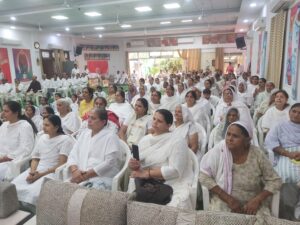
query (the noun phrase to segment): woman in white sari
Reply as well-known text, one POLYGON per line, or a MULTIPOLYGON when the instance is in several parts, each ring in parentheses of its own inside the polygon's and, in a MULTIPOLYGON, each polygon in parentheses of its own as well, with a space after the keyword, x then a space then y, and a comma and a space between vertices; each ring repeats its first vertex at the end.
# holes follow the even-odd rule
POLYGON ((185 138, 187 141, 188 146, 193 152, 197 153, 199 146, 198 135, 198 131, 193 119, 193 117, 190 111, 186 106, 182 105, 177 105, 175 109, 175 116, 174 114, 175 120, 173 126, 171 127, 171 131, 173 131, 173 134, 185 138))
POLYGON ((188 91, 185 97, 186 104, 185 102, 184 106, 185 106, 189 109, 192 114, 194 121, 200 123, 204 128, 206 124, 205 115, 206 117, 206 112, 202 111, 200 106, 201 105, 197 104, 197 95, 195 91, 188 91))
POLYGON ((280 190, 281 184, 281 179, 275 171, 269 161, 261 150, 250 144, 252 136, 251 124, 245 124, 239 121, 233 123, 228 127, 225 140, 221 142, 212 149, 207 152, 202 159, 200 166, 200 182, 209 189, 212 194, 210 205, 210 209, 214 211, 220 211, 240 213, 254 215, 258 216, 255 225, 264 224, 263 215, 270 215, 270 208, 267 198, 280 190))
MULTIPOLYGON (((154 115, 152 128, 153 126, 154 133, 146 136, 139 141, 140 161, 133 159, 130 160, 129 167, 132 171, 131 176, 133 178, 141 178, 148 179, 152 178, 156 179, 165 180, 165 183, 169 185, 173 188, 173 193, 171 201, 168 205, 171 206, 188 209, 193 209, 189 197, 189 188, 192 183, 193 177, 192 165, 186 142, 183 138, 173 138, 173 134, 168 131, 173 122, 173 117, 170 111, 163 109, 158 109, 154 115)), ((135 191, 134 179, 131 179, 129 185, 129 192, 135 191)))
POLYGON ((39 139, 33 151, 32 155, 32 159, 30 168, 21 174, 12 181, 16 186, 19 201, 20 201, 35 205, 39 195, 41 187, 45 177, 53 179, 55 178, 55 169, 66 162, 70 151, 74 143, 71 137, 64 134, 61 125, 61 121, 59 117, 55 115, 50 115, 49 117, 44 119, 43 127, 44 133, 39 139))
POLYGON ((289 97, 286 91, 282 90, 278 90, 275 94, 275 105, 267 110, 265 114, 263 115, 262 119, 262 123, 261 125, 264 133, 267 133, 270 129, 278 124, 278 123, 289 120, 289 110, 290 108, 288 103, 288 99, 289 97))
POLYGON ((230 108, 227 113, 225 119, 225 121, 218 124, 212 131, 210 135, 208 149, 210 149, 216 145, 220 142, 225 139, 225 136, 228 126, 232 123, 239 120, 239 116, 240 117, 238 109, 234 108, 230 108))
POLYGON ((21 114, 21 106, 18 102, 14 101, 9 101, 5 103, 4 102, 2 115, 5 121, 0 127, 0 181, 7 176, 13 176, 12 172, 9 168, 10 161, 16 161, 24 158, 30 155, 32 150, 34 146, 34 140, 37 130, 34 124, 30 119, 25 116, 21 114))
POLYGON ((148 128, 149 130, 151 126, 151 116, 147 114, 148 110, 148 103, 146 99, 144 98, 140 98, 135 101, 135 103, 134 114, 125 121, 122 126, 119 132, 119 135, 120 139, 124 140, 129 146, 131 148, 133 144, 137 145, 141 138, 145 136, 148 132, 148 128))
POLYGON ((120 125, 122 125, 126 119, 127 119, 133 115, 134 111, 131 105, 126 101, 125 100, 125 95, 124 91, 118 90, 115 95, 115 100, 116 102, 110 104, 110 105, 108 109, 109 110, 115 113, 119 118, 120 125))
POLYGON ((26 105, 25 111, 25 115, 32 120, 36 127, 39 133, 42 130, 43 126, 43 118, 40 114, 36 114, 36 108, 34 106, 30 105, 28 105, 27 107, 26 105))
POLYGON ((77 112, 73 112, 71 111, 70 102, 66 99, 61 99, 57 100, 57 110, 62 123, 62 126, 64 133, 69 134, 71 134, 79 130, 79 129, 81 125, 81 119, 78 114, 77 112))
POLYGON ((220 122, 224 121, 225 117, 226 114, 229 109, 229 108, 233 107, 237 108, 240 114, 240 120, 244 122, 245 123, 251 123, 252 128, 254 126, 253 122, 251 117, 249 108, 242 102, 237 99, 237 96, 235 91, 235 87, 230 86, 223 89, 223 95, 218 105, 217 105, 213 122, 215 126, 219 124, 220 122))
POLYGON ((88 187, 92 187, 98 189, 104 189, 108 190, 111 189, 112 181, 113 177, 119 172, 122 158, 122 153, 119 146, 119 140, 116 134, 107 127, 108 118, 108 114, 106 110, 98 108, 94 108, 90 113, 88 121, 88 128, 83 131, 79 137, 71 152, 67 162, 67 167, 71 175, 70 182, 79 184, 88 187))
POLYGON ((247 83, 243 81, 238 84, 238 99, 250 108, 253 104, 254 100, 252 94, 253 93, 248 92, 247 87, 247 83))

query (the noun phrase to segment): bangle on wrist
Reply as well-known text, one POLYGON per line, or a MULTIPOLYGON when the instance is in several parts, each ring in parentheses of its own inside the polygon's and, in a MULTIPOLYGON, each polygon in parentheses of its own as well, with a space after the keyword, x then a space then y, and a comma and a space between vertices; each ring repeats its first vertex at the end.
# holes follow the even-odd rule
POLYGON ((73 173, 78 170, 77 168, 73 168, 72 170, 71 168, 71 173, 73 173))

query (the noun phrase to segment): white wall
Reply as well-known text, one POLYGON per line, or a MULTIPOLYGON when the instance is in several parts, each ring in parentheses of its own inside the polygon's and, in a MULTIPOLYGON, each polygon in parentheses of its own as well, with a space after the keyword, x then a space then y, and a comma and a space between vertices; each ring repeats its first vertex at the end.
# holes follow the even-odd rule
POLYGON ((40 32, 24 31, 5 29, 0 28, 0 38, 2 38, 19 41, 19 45, 0 45, 1 48, 7 48, 10 66, 12 81, 16 78, 15 72, 13 56, 12 52, 12 48, 26 49, 30 50, 33 74, 38 76, 39 79, 41 76, 41 65, 37 65, 37 59, 41 61, 39 53, 39 50, 34 48, 34 42, 37 41, 40 43, 40 49, 48 49, 48 45, 50 44, 59 48, 70 51, 70 56, 74 55, 73 50, 73 42, 71 37, 59 37, 55 35, 50 33, 40 32))

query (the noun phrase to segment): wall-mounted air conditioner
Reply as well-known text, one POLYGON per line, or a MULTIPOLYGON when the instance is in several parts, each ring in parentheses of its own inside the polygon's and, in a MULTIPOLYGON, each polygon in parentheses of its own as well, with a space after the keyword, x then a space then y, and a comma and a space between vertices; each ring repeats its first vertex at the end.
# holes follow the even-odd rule
POLYGON ((194 42, 194 38, 178 38, 177 42, 178 40, 178 44, 193 44, 194 42))
POLYGON ((63 49, 62 46, 57 45, 53 44, 49 43, 51 44, 48 44, 48 49, 63 49))
POLYGON ((145 46, 145 41, 143 40, 133 40, 135 41, 130 41, 130 46, 133 47, 140 47, 145 46))
POLYGON ((270 4, 270 8, 272 13, 277 13, 281 10, 288 9, 289 7, 293 2, 293 0, 273 0, 270 4))
POLYGON ((258 19, 254 21, 253 26, 253 30, 258 31, 264 30, 266 26, 266 17, 259 17, 258 19))
POLYGON ((1 37, 0 38, 0 45, 11 46, 18 46, 22 44, 23 43, 19 40, 14 40, 8 39, 1 37))

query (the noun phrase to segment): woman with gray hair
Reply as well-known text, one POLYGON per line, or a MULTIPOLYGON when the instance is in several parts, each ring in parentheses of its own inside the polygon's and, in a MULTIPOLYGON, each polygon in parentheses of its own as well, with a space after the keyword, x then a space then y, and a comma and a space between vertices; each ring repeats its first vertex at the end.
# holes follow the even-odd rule
POLYGON ((72 112, 70 105, 71 103, 69 100, 65 99, 61 99, 57 100, 57 110, 59 114, 59 116, 62 122, 62 126, 63 130, 66 134, 71 134, 75 132, 80 129, 81 124, 81 120, 77 112, 72 112))

